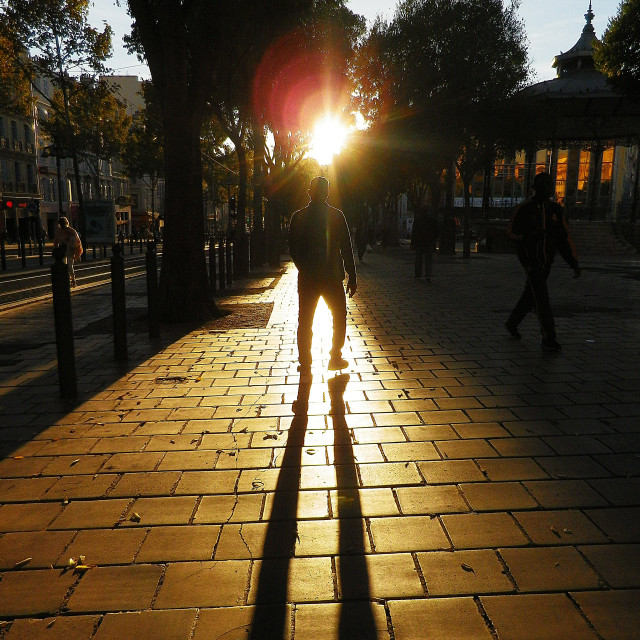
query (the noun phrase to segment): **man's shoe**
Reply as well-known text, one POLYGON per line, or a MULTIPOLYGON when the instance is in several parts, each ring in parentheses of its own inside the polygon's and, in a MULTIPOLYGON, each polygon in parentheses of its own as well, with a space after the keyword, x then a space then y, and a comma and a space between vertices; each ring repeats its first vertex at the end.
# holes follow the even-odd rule
POLYGON ((522 336, 521 335, 517 329, 517 328, 511 325, 507 322, 506 321, 505 326, 505 327, 511 336, 515 339, 520 340, 522 336))
POLYGON ((551 352, 556 352, 561 351, 562 347, 558 341, 554 339, 544 339, 541 343, 541 348, 546 351, 551 352))
POLYGON ((341 370, 345 368, 349 365, 348 361, 340 356, 336 357, 331 357, 328 364, 328 370, 333 371, 341 370))

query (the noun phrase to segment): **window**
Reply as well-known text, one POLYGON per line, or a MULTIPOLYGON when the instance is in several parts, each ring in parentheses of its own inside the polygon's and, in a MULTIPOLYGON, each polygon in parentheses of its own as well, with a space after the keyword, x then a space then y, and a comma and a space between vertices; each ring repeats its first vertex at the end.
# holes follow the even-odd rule
POLYGON ((612 174, 613 170, 614 148, 609 148, 604 150, 602 157, 601 179, 600 186, 600 204, 606 206, 611 192, 612 174))
POLYGON ((589 186, 589 172, 591 160, 591 151, 581 149, 579 154, 578 173, 576 196, 576 205, 586 205, 587 203, 589 186))
POLYGON ((558 202, 563 203, 566 195, 566 189, 568 162, 569 153, 567 149, 562 149, 558 151, 558 155, 555 184, 556 198, 558 202))

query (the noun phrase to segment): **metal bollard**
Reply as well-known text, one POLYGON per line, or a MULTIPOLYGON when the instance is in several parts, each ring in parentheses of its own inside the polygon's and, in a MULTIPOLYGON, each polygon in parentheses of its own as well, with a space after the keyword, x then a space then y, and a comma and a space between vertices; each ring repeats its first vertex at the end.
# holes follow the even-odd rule
POLYGON ((157 272, 157 258, 155 242, 148 242, 147 248, 146 261, 147 294, 148 298, 148 328, 150 338, 159 338, 159 298, 157 272))
POLYGON ((105 258, 107 253, 105 245, 102 245, 102 257, 105 258))
POLYGON ((216 288, 216 265, 215 244, 215 240, 212 238, 210 238, 208 251, 209 257, 209 275, 210 289, 215 296, 216 288))
POLYGON ((21 255, 21 263, 23 268, 26 268, 27 264, 26 257, 26 248, 25 243, 23 239, 19 239, 19 244, 21 255))
POLYGON ((226 285, 225 264, 225 247, 224 238, 222 235, 219 242, 218 252, 219 266, 219 286, 220 292, 224 290, 226 285))
POLYGON ((118 244, 114 244, 112 248, 113 254, 111 261, 112 293, 113 320, 114 330, 114 352, 116 361, 124 361, 128 360, 127 345, 126 320, 125 272, 124 271, 124 259, 122 245, 118 244))
POLYGON ((38 246, 39 264, 42 265, 44 264, 44 239, 40 238, 38 241, 38 246))
POLYGON ((94 243, 92 246, 92 256, 95 261, 96 258, 96 247, 94 243))
POLYGON ((53 302, 60 394, 62 398, 72 398, 77 396, 77 386, 71 304, 71 298, 68 267, 64 260, 67 251, 62 247, 58 247, 53 250, 54 263, 51 268, 53 302))
POLYGON ((2 270, 7 270, 6 251, 6 234, 2 233, 0 236, 0 261, 2 270))
POLYGON ((129 242, 130 254, 132 255, 134 252, 134 243, 133 236, 130 235, 129 238, 129 242))
POLYGON ((143 239, 144 238, 140 237, 139 242, 139 253, 142 254, 143 252, 143 239))
POLYGON ((232 257, 233 253, 233 243, 227 238, 226 249, 226 276, 227 284, 231 285, 233 281, 233 261, 232 257))

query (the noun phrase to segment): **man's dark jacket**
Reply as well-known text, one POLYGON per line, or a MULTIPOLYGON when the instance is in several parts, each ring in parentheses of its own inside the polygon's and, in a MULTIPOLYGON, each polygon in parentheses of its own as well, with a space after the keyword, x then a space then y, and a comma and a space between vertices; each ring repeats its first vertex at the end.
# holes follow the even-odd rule
POLYGON ((563 213, 563 207, 557 203, 550 201, 539 202, 533 199, 519 206, 514 213, 507 231, 507 236, 516 242, 518 258, 523 266, 527 269, 549 269, 554 260, 556 249, 573 270, 577 268, 578 264, 575 251, 563 213))
POLYGON ((301 275, 320 280, 344 280, 346 270, 350 278, 356 279, 356 272, 349 230, 343 213, 338 209, 331 207, 325 202, 311 201, 306 207, 294 213, 290 222, 289 237, 289 252, 301 275))

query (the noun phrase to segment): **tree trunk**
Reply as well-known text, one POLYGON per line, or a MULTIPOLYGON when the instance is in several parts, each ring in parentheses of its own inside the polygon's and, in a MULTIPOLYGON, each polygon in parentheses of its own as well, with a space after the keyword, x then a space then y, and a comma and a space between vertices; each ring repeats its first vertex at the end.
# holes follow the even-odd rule
POLYGON ((445 175, 445 209, 440 238, 440 251, 442 254, 455 255, 456 228, 453 212, 453 197, 455 181, 455 170, 453 161, 449 160, 445 175))
POLYGON ((168 322, 202 321, 219 315, 209 286, 204 244, 205 239, 200 148, 200 123, 196 117, 190 118, 179 100, 165 105, 163 112, 164 128, 166 197, 165 201, 163 251, 159 290, 161 320, 168 322))
POLYGON ((471 195, 470 191, 471 187, 471 179, 463 177, 464 191, 464 210, 463 233, 463 258, 470 258, 470 242, 471 238, 470 223, 470 207, 471 195))
POLYGON ((249 241, 246 231, 247 191, 248 171, 246 153, 241 141, 234 141, 239 168, 238 178, 237 214, 234 238, 234 263, 235 267, 234 271, 240 276, 246 276, 249 272, 249 241))
POLYGON ((261 131, 257 131, 257 126, 254 122, 253 172, 252 177, 253 188, 252 219, 253 222, 251 232, 251 267, 255 268, 263 265, 265 261, 265 239, 263 217, 263 202, 264 150, 264 139, 261 131))

